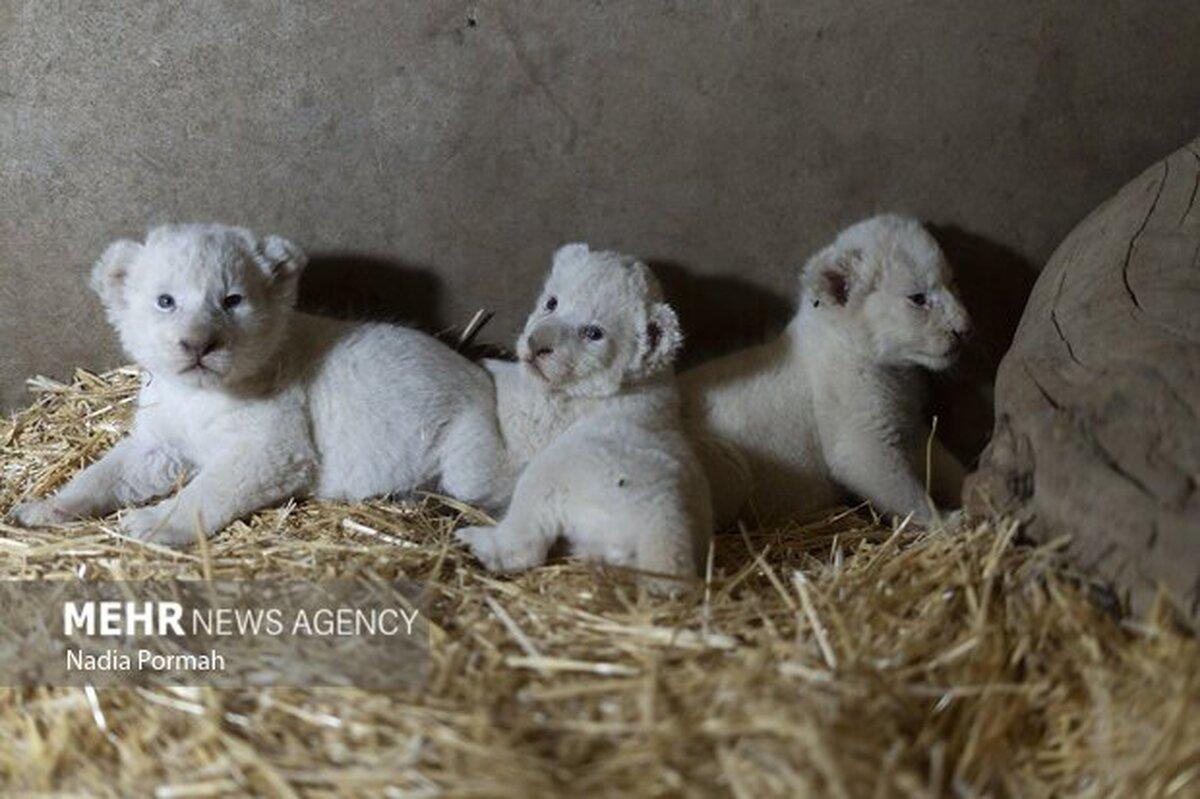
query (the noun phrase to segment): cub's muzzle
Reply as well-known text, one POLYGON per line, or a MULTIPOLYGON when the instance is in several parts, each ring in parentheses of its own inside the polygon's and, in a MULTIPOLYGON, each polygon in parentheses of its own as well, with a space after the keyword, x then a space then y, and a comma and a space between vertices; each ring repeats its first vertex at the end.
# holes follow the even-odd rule
POLYGON ((544 357, 553 353, 569 332, 567 327, 560 323, 541 323, 526 333, 519 350, 519 357, 524 360, 533 361, 544 357))

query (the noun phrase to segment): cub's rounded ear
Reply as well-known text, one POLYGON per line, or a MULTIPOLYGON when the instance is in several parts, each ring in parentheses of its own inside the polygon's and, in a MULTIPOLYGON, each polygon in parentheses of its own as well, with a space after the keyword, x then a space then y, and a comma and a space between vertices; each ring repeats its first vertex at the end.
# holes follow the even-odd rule
POLYGON ((260 267, 273 283, 298 278, 308 262, 307 255, 294 243, 279 236, 271 235, 261 240, 257 248, 257 255, 260 267))
POLYGON ((555 252, 552 260, 554 264, 571 260, 586 255, 591 251, 589 247, 586 243, 578 242, 561 245, 555 252))
POLYGON ((636 361, 635 372, 640 376, 649 376, 671 366, 675 359, 683 343, 683 333, 676 314, 669 304, 658 302, 651 306, 639 343, 639 353, 636 361))
POLYGON ((105 308, 115 310, 125 307, 125 289, 130 265, 142 249, 142 245, 131 240, 121 239, 110 244, 104 251, 92 267, 89 283, 90 287, 100 298, 105 308))
POLYGON ((590 249, 586 243, 571 243, 560 246, 553 255, 549 277, 561 276, 571 273, 578 263, 590 253, 590 249))
POLYGON ((837 247, 829 247, 817 254, 810 260, 803 271, 802 284, 806 291, 809 301, 814 305, 826 304, 834 306, 846 306, 860 289, 860 267, 863 261, 863 252, 858 249, 844 249, 837 247))

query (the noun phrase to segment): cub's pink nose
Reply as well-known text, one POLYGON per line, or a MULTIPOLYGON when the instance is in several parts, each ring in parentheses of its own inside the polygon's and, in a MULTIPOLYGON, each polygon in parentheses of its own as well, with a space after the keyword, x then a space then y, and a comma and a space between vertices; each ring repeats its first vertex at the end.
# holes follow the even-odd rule
POLYGON ((184 352, 194 357, 202 358, 218 348, 220 341, 215 335, 203 338, 186 338, 179 341, 180 346, 184 352))

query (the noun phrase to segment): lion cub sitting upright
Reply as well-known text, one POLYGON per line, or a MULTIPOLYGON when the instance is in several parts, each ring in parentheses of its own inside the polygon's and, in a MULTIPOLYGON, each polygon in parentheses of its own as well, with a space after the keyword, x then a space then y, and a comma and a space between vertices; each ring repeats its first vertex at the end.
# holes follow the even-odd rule
MULTIPOLYGON (((762 518, 805 513, 834 505, 845 491, 871 501, 877 510, 927 520, 931 513, 925 485, 925 452, 930 430, 919 415, 923 396, 920 369, 941 370, 952 364, 969 329, 969 317, 954 289, 952 272, 934 238, 913 218, 883 214, 850 226, 806 264, 801 275, 800 308, 782 336, 773 341, 708 362, 681 376, 689 425, 697 436, 713 488, 714 509, 721 527, 733 521, 748 498, 762 518), (749 473, 730 464, 717 445, 733 445, 746 458, 749 473)), ((932 454, 932 499, 948 504, 957 502, 963 477, 963 467, 935 439, 932 454)))
POLYGON ((695 577, 712 528, 708 484, 681 424, 672 363, 683 338, 675 314, 662 300, 661 288, 645 264, 617 253, 592 251, 581 243, 559 249, 540 299, 517 343, 519 364, 490 362, 496 381, 499 415, 509 452, 518 464, 528 461, 517 482, 509 511, 496 527, 465 527, 457 535, 489 569, 517 571, 543 563, 555 542, 562 538, 573 553, 667 577, 650 579, 649 588, 669 591, 680 586, 677 577, 695 577))
POLYGON ((143 245, 126 239, 110 245, 93 268, 92 282, 124 347, 146 372, 132 433, 52 497, 16 506, 11 515, 24 525, 52 524, 97 515, 166 495, 185 477, 189 480, 175 496, 125 513, 120 524, 133 537, 176 546, 194 540, 198 531, 209 536, 240 516, 296 495, 349 501, 437 486, 466 501, 498 507, 508 499, 513 481, 495 413, 495 391, 487 372, 430 336, 395 325, 346 323, 293 311, 305 255, 293 244, 273 235, 260 239, 247 230, 219 225, 185 225, 154 228, 143 245))

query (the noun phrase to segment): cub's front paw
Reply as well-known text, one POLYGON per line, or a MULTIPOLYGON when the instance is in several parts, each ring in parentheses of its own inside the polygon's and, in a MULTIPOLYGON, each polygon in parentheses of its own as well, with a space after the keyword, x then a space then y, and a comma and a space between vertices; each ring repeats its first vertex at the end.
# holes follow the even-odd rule
POLYGON ((488 570, 498 572, 512 572, 524 570, 541 564, 545 556, 538 549, 502 533, 499 527, 481 526, 471 526, 458 529, 455 534, 458 540, 468 546, 472 553, 488 570))
POLYGON ((10 518, 22 527, 39 527, 64 523, 74 520, 74 517, 58 508, 49 500, 40 500, 21 503, 12 508, 9 514, 10 518))
POLYGON ((198 535, 195 524, 187 524, 182 513, 160 504, 129 510, 121 517, 120 526, 127 535, 137 540, 155 543, 173 547, 182 547, 196 542, 198 535))
POLYGON ((494 571, 494 536, 492 527, 484 526, 467 526, 454 531, 456 540, 467 547, 475 557, 489 569, 494 571))

